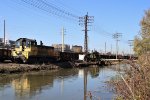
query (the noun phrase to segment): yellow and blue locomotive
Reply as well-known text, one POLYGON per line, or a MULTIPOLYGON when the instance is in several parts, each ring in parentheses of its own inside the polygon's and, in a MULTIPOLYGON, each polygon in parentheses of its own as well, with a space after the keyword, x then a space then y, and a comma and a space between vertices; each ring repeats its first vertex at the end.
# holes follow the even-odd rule
POLYGON ((20 39, 16 40, 16 42, 14 50, 12 50, 12 55, 14 59, 14 61, 21 63, 47 63, 55 60, 54 53, 54 47, 48 46, 44 46, 42 42, 40 42, 40 46, 39 44, 38 46, 36 40, 24 38, 18 38, 20 39))

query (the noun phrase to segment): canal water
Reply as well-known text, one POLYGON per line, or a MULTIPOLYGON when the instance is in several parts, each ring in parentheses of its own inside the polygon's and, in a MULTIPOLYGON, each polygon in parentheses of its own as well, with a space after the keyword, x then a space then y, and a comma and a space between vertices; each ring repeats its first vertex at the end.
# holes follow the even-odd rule
POLYGON ((21 74, 4 75, 0 75, 0 100, 91 100, 90 98, 92 98, 92 100, 112 100, 113 99, 115 95, 112 90, 107 84, 106 81, 108 81, 117 74, 117 72, 111 69, 107 68, 103 68, 95 66, 93 66, 89 68, 84 68, 64 69, 47 71, 33 72, 21 74))

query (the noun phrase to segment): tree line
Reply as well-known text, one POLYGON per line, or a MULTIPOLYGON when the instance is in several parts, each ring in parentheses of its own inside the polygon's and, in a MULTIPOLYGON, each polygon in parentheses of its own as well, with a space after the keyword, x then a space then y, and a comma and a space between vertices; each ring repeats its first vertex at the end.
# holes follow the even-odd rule
POLYGON ((144 16, 140 22, 140 24, 141 28, 139 33, 138 36, 135 37, 134 42, 134 50, 137 55, 142 55, 143 54, 150 53, 150 10, 149 8, 146 12, 145 10, 145 15, 144 16))

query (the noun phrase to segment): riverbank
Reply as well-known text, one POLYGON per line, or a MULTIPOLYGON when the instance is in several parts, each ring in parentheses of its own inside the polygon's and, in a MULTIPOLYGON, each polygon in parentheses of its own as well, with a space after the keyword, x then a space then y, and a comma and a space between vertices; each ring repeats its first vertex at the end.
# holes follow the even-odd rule
MULTIPOLYGON (((132 61, 128 61, 127 65, 130 65, 128 66, 124 66, 125 69, 120 71, 123 71, 123 73, 119 73, 121 74, 116 78, 118 79, 114 79, 109 82, 111 86, 112 85, 113 86, 115 91, 118 95, 117 99, 122 100, 126 99, 129 100, 149 100, 150 96, 150 54, 144 54, 140 56, 139 57, 137 62, 132 61)), ((118 72, 121 70, 116 68, 118 71, 118 72)))
MULTIPOLYGON (((4 63, 0 63, 0 73, 2 74, 17 73, 26 72, 35 71, 46 70, 50 70, 62 68, 69 68, 80 67, 74 62, 66 61, 68 62, 60 62, 48 64, 25 64, 9 63, 10 62, 4 63)), ((105 63, 101 65, 98 66, 102 66, 115 65, 121 62, 116 62, 116 61, 110 64, 110 63, 107 64, 105 63)), ((89 66, 83 63, 84 66, 81 66, 81 67, 85 67, 89 66)))
POLYGON ((53 64, 45 65, 46 64, 38 65, 34 64, 34 65, 25 64, 21 64, 9 63, 1 63, 0 66, 0 73, 13 73, 26 72, 33 71, 46 70, 57 69, 61 67, 58 66, 53 64))

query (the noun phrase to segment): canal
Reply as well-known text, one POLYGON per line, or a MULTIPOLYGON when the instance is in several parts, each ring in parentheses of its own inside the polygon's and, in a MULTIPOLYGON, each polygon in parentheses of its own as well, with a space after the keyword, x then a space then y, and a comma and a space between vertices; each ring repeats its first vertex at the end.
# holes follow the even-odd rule
POLYGON ((112 90, 107 84, 106 81, 108 81, 118 73, 112 69, 104 67, 103 68, 94 66, 87 68, 83 68, 63 69, 47 71, 33 72, 21 74, 4 75, 0 75, 0 100, 90 100, 90 97, 92 97, 92 100, 109 100, 113 99, 115 95, 112 90))

